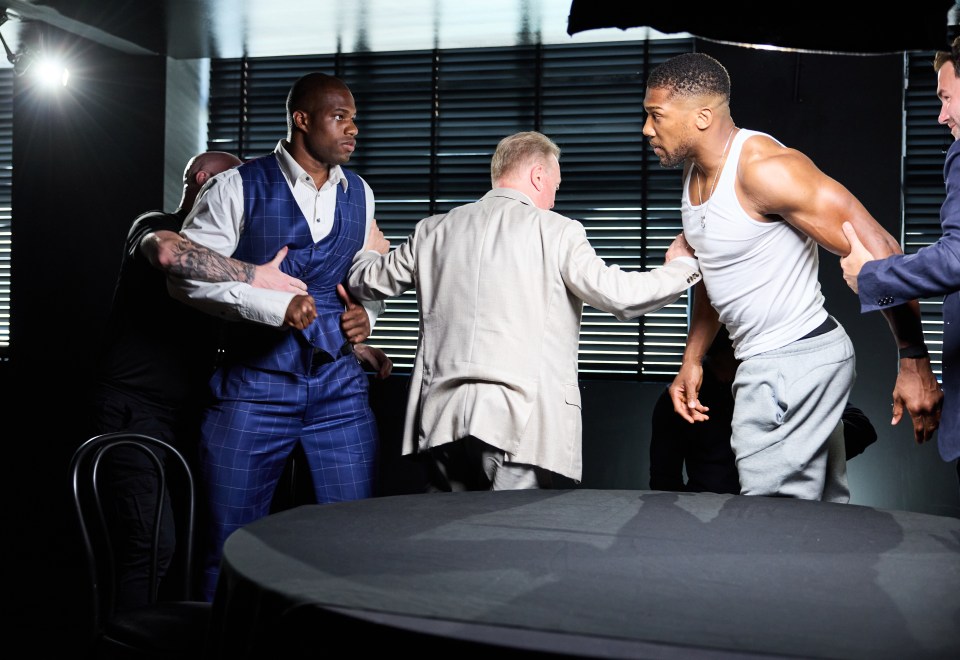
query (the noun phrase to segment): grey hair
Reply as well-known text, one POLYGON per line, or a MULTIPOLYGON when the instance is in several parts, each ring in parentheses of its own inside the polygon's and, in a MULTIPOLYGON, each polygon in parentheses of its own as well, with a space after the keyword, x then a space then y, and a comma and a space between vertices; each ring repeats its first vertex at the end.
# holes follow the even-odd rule
POLYGON ((496 187, 498 182, 516 168, 536 158, 554 156, 559 160, 560 154, 560 148, 549 138, 541 133, 534 131, 517 132, 502 139, 499 143, 492 157, 490 170, 492 186, 496 187))

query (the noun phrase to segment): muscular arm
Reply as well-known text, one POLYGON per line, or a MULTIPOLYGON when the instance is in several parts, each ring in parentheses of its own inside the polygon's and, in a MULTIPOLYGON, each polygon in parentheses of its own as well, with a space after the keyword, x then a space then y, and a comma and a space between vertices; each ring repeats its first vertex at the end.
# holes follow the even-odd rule
MULTIPOLYGON (((741 168, 739 182, 745 197, 757 214, 764 217, 779 216, 816 241, 822 247, 834 254, 844 256, 850 252, 850 245, 841 227, 844 221, 850 221, 866 248, 877 258, 902 253, 899 243, 879 224, 854 195, 838 182, 820 171, 809 158, 795 150, 779 147, 775 149, 762 148, 741 168)), ((905 304, 885 311, 886 318, 899 347, 924 343, 918 302, 914 300, 905 304)))
MULTIPOLYGON (((854 226, 864 245, 874 256, 883 257, 903 253, 898 243, 845 187, 819 170, 809 158, 796 150, 785 148, 768 138, 755 138, 747 140, 738 172, 737 191, 743 204, 759 220, 781 218, 812 238, 822 247, 835 254, 845 256, 850 250, 850 245, 843 233, 842 224, 847 220, 854 226)), ((929 440, 938 426, 942 393, 927 359, 902 359, 893 395, 894 425, 898 422, 905 405, 912 419, 917 443, 929 440)), ((918 301, 912 300, 905 304, 884 310, 884 315, 899 348, 924 343, 918 301)))
POLYGON ((846 220, 853 224, 866 247, 875 254, 889 255, 902 252, 898 242, 875 220, 858 199, 841 184, 824 173, 806 156, 798 151, 780 146, 766 138, 755 137, 747 141, 738 174, 737 187, 745 208, 759 220, 784 219, 830 252, 842 257, 849 252, 849 244, 842 231, 842 223, 846 220))

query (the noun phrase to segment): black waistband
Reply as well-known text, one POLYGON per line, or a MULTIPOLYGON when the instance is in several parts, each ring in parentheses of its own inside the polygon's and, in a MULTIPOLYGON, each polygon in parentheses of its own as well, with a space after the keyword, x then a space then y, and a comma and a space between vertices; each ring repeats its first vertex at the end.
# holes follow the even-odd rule
POLYGON ((314 351, 310 367, 315 368, 330 363, 353 352, 353 346, 349 341, 345 341, 337 352, 333 355, 319 348, 314 348, 314 351))
POLYGON ((827 333, 839 326, 833 317, 828 316, 824 322, 816 328, 799 339, 798 341, 815 337, 827 333))

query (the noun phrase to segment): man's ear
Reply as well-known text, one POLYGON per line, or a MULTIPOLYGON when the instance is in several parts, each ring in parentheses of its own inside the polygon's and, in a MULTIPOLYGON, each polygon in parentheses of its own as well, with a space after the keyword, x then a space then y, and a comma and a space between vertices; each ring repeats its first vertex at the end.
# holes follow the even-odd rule
POLYGON ((530 172, 530 178, 531 184, 537 191, 541 191, 543 188, 544 168, 542 164, 538 163, 531 167, 530 172))
POLYGON ((203 170, 199 170, 195 175, 195 180, 198 187, 202 187, 206 181, 210 178, 210 174, 203 170))
POLYGON ((301 110, 297 110, 292 113, 293 124, 294 128, 307 131, 307 125, 309 121, 309 117, 307 113, 301 110))
POLYGON ((707 106, 698 109, 695 120, 697 128, 701 130, 706 130, 712 124, 713 116, 713 110, 711 107, 707 106))

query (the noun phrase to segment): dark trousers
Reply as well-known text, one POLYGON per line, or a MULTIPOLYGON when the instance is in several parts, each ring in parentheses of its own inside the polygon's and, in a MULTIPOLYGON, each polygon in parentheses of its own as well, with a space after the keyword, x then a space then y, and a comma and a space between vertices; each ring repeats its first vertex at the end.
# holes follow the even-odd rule
MULTIPOLYGON (((119 576, 116 606, 118 610, 132 609, 147 604, 149 596, 150 556, 157 504, 158 484, 156 470, 150 458, 137 449, 120 447, 105 455, 102 464, 105 501, 109 503, 105 511, 113 537, 113 543, 119 576)), ((194 461, 197 453, 200 414, 151 404, 142 399, 109 387, 101 387, 95 392, 93 411, 92 434, 126 431, 140 433, 160 439, 178 448, 189 461, 194 461)), ((158 574, 162 577, 168 573, 176 542, 176 533, 169 491, 164 496, 158 555, 158 574)), ((166 457, 161 454, 157 457, 166 465, 166 457)))
POLYGON ((531 489, 547 489, 552 487, 552 473, 538 466, 507 461, 505 452, 473 436, 467 436, 458 440, 436 446, 427 451, 424 457, 428 478, 428 492, 448 492, 531 489))

